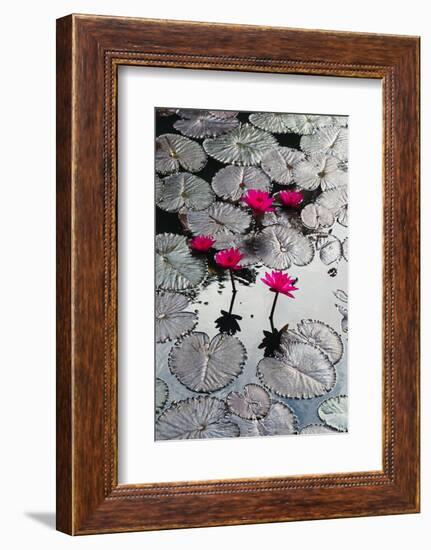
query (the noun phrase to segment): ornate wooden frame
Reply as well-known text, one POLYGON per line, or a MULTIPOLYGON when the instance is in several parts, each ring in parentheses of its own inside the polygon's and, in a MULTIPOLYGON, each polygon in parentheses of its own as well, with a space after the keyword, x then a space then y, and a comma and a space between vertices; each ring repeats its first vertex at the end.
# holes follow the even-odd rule
POLYGON ((414 37, 123 18, 71 15, 57 21, 57 456, 57 529, 70 534, 81 534, 249 523, 419 512, 419 38, 414 37), (124 64, 147 66, 324 75, 382 79, 384 114, 384 187, 383 416, 383 471, 267 478, 119 486, 117 479, 117 403, 116 310, 117 306, 116 203, 116 113, 117 67, 124 64))

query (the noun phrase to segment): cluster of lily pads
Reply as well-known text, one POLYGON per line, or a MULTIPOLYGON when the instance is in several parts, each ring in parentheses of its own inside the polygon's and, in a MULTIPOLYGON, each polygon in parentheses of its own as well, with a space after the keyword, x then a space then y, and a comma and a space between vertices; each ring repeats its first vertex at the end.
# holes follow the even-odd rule
MULTIPOLYGON (((319 402, 317 413, 321 423, 300 427, 294 411, 283 399, 310 399, 323 396, 334 389, 337 379, 337 366, 344 353, 343 339, 332 327, 320 321, 304 319, 296 327, 277 332, 277 344, 255 365, 256 383, 245 384, 240 392, 228 389, 242 373, 247 361, 247 350, 234 331, 222 330, 222 322, 218 320, 219 333, 211 338, 207 333, 196 331, 198 312, 193 306, 200 289, 221 271, 214 260, 217 252, 233 250, 238 254, 238 269, 245 273, 263 266, 281 273, 290 268, 308 266, 315 257, 335 271, 339 262, 347 260, 347 237, 337 236, 337 228, 345 229, 348 219, 347 171, 347 117, 267 113, 251 113, 246 122, 237 112, 176 109, 158 109, 157 117, 172 117, 171 130, 156 137, 155 169, 156 205, 160 210, 177 219, 179 231, 160 231, 155 239, 156 259, 156 344, 170 347, 164 360, 170 373, 192 396, 177 401, 172 400, 167 382, 159 377, 156 381, 156 439, 180 439, 337 432, 347 430, 347 397, 340 394, 319 402), (284 133, 298 136, 298 147, 281 146, 280 137, 284 133), (204 171, 209 162, 217 168, 209 181, 204 171), (259 192, 261 208, 254 207, 253 192, 259 192), (191 246, 197 240, 208 241, 208 248, 191 246)), ((340 289, 337 299, 347 303, 347 295, 340 289)), ((347 331, 347 311, 345 307, 345 320, 341 321, 343 332, 347 331)))

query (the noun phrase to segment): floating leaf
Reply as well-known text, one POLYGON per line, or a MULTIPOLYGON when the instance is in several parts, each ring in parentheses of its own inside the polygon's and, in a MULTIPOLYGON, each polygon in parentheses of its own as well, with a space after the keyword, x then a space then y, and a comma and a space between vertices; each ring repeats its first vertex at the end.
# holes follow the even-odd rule
POLYGON ((333 434, 338 433, 338 430, 336 430, 324 424, 312 424, 305 426, 301 429, 300 434, 303 435, 308 435, 329 434, 333 434))
POLYGON ((289 114, 285 120, 285 122, 290 132, 302 135, 305 135, 314 133, 316 129, 331 125, 333 121, 332 122, 332 117, 329 116, 300 114, 289 114))
POLYGON ((300 143, 301 149, 309 155, 313 155, 319 153, 330 154, 341 160, 346 160, 348 151, 348 132, 346 128, 334 127, 327 127, 317 130, 314 134, 302 136, 300 143))
POLYGON ((186 207, 192 210, 202 210, 214 203, 215 197, 210 185, 203 179, 189 173, 178 173, 165 178, 162 190, 158 199, 157 205, 164 210, 170 212, 178 212, 181 208, 186 207))
POLYGON ((346 261, 348 261, 348 237, 346 237, 343 242, 342 245, 342 247, 343 255, 346 261))
POLYGON ((162 194, 163 186, 163 181, 156 173, 155 175, 155 199, 156 203, 159 201, 162 194))
POLYGON ((196 257, 191 254, 188 246, 186 237, 179 235, 166 233, 157 235, 155 240, 156 286, 158 289, 171 290, 184 290, 198 286, 204 280, 206 273, 206 265, 203 259, 196 257))
POLYGON ((319 418, 329 426, 339 431, 346 432, 348 427, 347 417, 348 407, 348 400, 347 396, 342 395, 333 397, 326 400, 321 403, 318 409, 319 418))
POLYGON ((206 396, 198 396, 175 403, 162 413, 156 423, 156 440, 189 439, 198 439, 217 438, 238 437, 240 432, 238 426, 226 418, 227 410, 224 402, 214 397, 206 396))
POLYGON ((197 317, 196 312, 184 311, 189 305, 188 299, 181 294, 169 292, 164 292, 156 294, 155 309, 155 314, 156 342, 161 343, 178 338, 187 334, 193 330, 197 323, 197 317))
POLYGON ((162 373, 168 372, 168 361, 170 352, 172 348, 172 344, 168 342, 169 343, 156 344, 155 349, 156 374, 162 376, 162 373))
POLYGON ((155 406, 156 414, 160 414, 166 404, 168 400, 169 394, 169 390, 168 386, 165 381, 159 378, 156 378, 155 399, 155 406))
POLYGON ((241 341, 235 337, 223 334, 216 335, 211 341, 206 333, 196 332, 186 337, 173 347, 169 362, 170 370, 184 386, 193 391, 207 393, 218 390, 230 384, 242 371, 246 358, 246 350, 241 341))
POLYGON ((245 235, 233 234, 227 234, 223 233, 218 235, 214 244, 213 248, 217 250, 223 250, 233 248, 237 248, 242 255, 242 257, 238 265, 242 267, 248 267, 257 263, 260 261, 255 252, 255 247, 256 233, 249 233, 245 235))
POLYGON ((226 400, 228 407, 232 413, 244 419, 251 420, 259 419, 265 416, 269 411, 271 404, 271 399, 267 391, 262 387, 256 384, 248 384, 244 386, 242 393, 236 392, 232 392, 228 395, 226 400))
POLYGON ((217 196, 234 201, 239 200, 243 194, 247 193, 248 189, 255 189, 267 191, 271 188, 271 183, 267 175, 261 169, 254 167, 228 166, 217 172, 212 181, 212 187, 217 196))
POLYGON ((277 402, 272 404, 266 416, 261 419, 240 422, 242 433, 242 435, 250 437, 257 436, 290 435, 297 433, 297 428, 298 420, 291 408, 287 405, 281 402, 277 402))
POLYGON ((333 189, 322 192, 316 200, 315 203, 331 211, 334 216, 341 225, 346 226, 348 225, 348 194, 346 185, 337 189, 333 189))
POLYGON ((188 227, 194 235, 207 235, 218 236, 224 233, 243 233, 249 227, 251 220, 250 215, 245 211, 231 205, 219 202, 215 202, 208 209, 197 212, 189 211, 187 214, 187 221, 188 227))
POLYGON ((314 249, 309 239, 294 229, 281 226, 282 225, 275 225, 264 228, 257 236, 255 240, 256 254, 266 266, 273 269, 282 270, 289 268, 292 264, 303 266, 308 264, 312 261, 314 254, 314 249))
POLYGON ((265 386, 282 397, 301 398, 310 398, 319 396, 328 392, 334 387, 336 380, 336 374, 334 366, 323 352, 311 344, 299 342, 290 342, 282 347, 283 353, 279 358, 265 358, 260 361, 257 368, 259 377, 265 386))
POLYGON ((213 139, 206 139, 203 144, 205 151, 211 156, 220 162, 244 165, 255 165, 259 164, 263 155, 269 150, 277 146, 277 141, 272 135, 261 130, 249 124, 243 124, 238 128, 228 133, 213 139))
POLYGON ((331 327, 321 321, 316 321, 309 319, 307 320, 302 320, 297 326, 298 333, 304 337, 306 341, 314 345, 326 354, 331 362, 335 364, 340 360, 343 354, 343 344, 340 335, 331 327))
POLYGON ((340 289, 337 289, 337 290, 333 292, 334 296, 341 301, 345 303, 349 302, 348 301, 348 296, 346 292, 340 289))
POLYGON ((335 219, 333 213, 325 207, 319 204, 315 203, 310 203, 303 208, 301 212, 301 218, 303 225, 309 229, 317 229, 321 228, 330 227, 334 224, 335 219))
POLYGON ((323 191, 340 187, 347 184, 347 172, 339 168, 339 160, 334 157, 323 154, 317 154, 296 164, 293 170, 293 179, 300 188, 307 190, 315 190, 320 186, 323 191))
POLYGON ((190 172, 198 172, 205 166, 207 159, 205 152, 199 144, 185 137, 175 134, 163 134, 156 139, 155 165, 156 171, 162 174, 167 174, 177 172, 180 167, 190 172))
POLYGON ((343 332, 348 332, 348 309, 338 304, 335 304, 335 306, 339 312, 342 316, 341 323, 341 327, 343 332))
POLYGON ((174 128, 184 135, 193 138, 215 137, 230 131, 237 127, 239 125, 239 121, 233 117, 226 118, 228 117, 218 118, 213 112, 203 111, 193 116, 179 120, 174 124, 174 128))
POLYGON ((175 112, 181 117, 187 119, 192 119, 197 117, 212 116, 219 119, 223 119, 236 118, 239 112, 235 111, 211 110, 210 111, 206 110, 190 109, 179 109, 175 112))
POLYGON ((177 113, 177 109, 171 108, 157 108, 156 110, 157 116, 164 117, 171 116, 177 113))
POLYGON ((263 155, 261 163, 262 168, 267 175, 274 181, 280 184, 287 185, 292 183, 292 178, 293 172, 298 163, 305 158, 304 154, 298 150, 287 147, 278 147, 270 150, 263 155))
POLYGON ((287 123, 289 120, 289 115, 281 113, 254 113, 249 116, 250 122, 259 128, 266 131, 276 133, 285 133, 289 132, 289 128, 287 123))
POLYGON ((319 250, 319 255, 321 260, 325 265, 329 265, 335 262, 340 260, 342 256, 342 245, 340 240, 334 235, 328 235, 319 239, 317 246, 319 250))
POLYGON ((279 225, 287 227, 293 227, 293 222, 297 217, 287 212, 284 208, 280 208, 276 207, 274 212, 266 212, 263 216, 261 221, 262 227, 267 227, 273 225, 279 225))

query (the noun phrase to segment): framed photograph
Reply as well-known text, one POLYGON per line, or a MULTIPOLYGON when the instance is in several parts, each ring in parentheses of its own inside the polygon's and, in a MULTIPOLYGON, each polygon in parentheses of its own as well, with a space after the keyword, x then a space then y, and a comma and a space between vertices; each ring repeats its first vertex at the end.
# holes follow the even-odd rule
POLYGON ((419 512, 419 38, 415 37, 108 17, 72 15, 57 20, 57 529, 71 535, 419 512))

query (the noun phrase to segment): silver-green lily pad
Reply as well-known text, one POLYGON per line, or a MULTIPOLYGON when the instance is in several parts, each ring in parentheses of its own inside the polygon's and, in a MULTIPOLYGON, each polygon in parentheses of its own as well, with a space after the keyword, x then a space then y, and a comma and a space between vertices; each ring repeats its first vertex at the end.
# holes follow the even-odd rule
POLYGON ((277 146, 277 141, 272 135, 257 128, 249 124, 244 124, 236 129, 228 133, 212 139, 207 139, 203 142, 203 146, 208 155, 225 164, 252 165, 258 165, 266 152, 277 146))
POLYGON ((300 430, 300 434, 303 435, 314 435, 329 434, 333 434, 340 433, 336 430, 324 424, 310 424, 306 426, 305 426, 300 430))
POLYGON ((217 196, 221 198, 233 201, 237 201, 250 189, 255 189, 265 191, 269 191, 271 184, 270 180, 266 174, 260 169, 255 167, 227 166, 216 173, 212 181, 212 187, 217 196))
POLYGON ((288 123, 289 119, 289 115, 281 113, 253 113, 248 117, 251 123, 259 128, 268 132, 277 133, 285 133, 289 132, 289 128, 288 123))
POLYGON ((198 396, 174 403, 160 415, 156 423, 156 440, 197 439, 238 437, 240 433, 238 426, 226 418, 227 412, 226 406, 224 402, 214 397, 206 396, 198 396))
POLYGON ((189 172, 197 172, 203 169, 207 161, 207 157, 200 144, 180 135, 174 134, 163 134, 156 139, 155 163, 156 171, 162 174, 168 174, 179 171, 180 167, 189 172))
POLYGON ((174 346, 171 352, 169 363, 170 370, 182 384, 192 391, 207 393, 215 391, 225 387, 241 374, 247 356, 245 348, 241 341, 237 338, 226 334, 218 334, 211 340, 206 333, 194 332, 183 339, 174 346))
POLYGON ((170 290, 183 290, 193 288, 203 282, 207 272, 206 264, 204 260, 191 254, 187 242, 187 238, 183 236, 167 233, 156 235, 155 244, 155 260, 156 268, 155 281, 157 289, 170 290))
POLYGON ((174 128, 184 135, 193 138, 198 138, 215 137, 230 131, 237 127, 239 125, 239 121, 233 117, 226 117, 220 118, 208 111, 207 110, 185 119, 181 119, 174 123, 174 128))
POLYGON ((283 354, 276 358, 268 357, 261 360, 257 368, 258 376, 266 388, 283 397, 298 398, 303 399, 317 397, 328 392, 334 387, 336 380, 336 371, 326 354, 312 344, 299 342, 289 342, 283 349, 283 354))
POLYGON ((203 210, 212 204, 215 200, 215 196, 209 183, 197 176, 189 173, 179 173, 166 177, 164 180, 157 204, 160 208, 168 212, 177 212, 183 207, 193 210, 203 210))
POLYGON ((244 386, 242 393, 238 392, 232 392, 227 396, 226 400, 229 410, 234 414, 243 419, 250 420, 257 420, 267 415, 271 405, 271 399, 269 393, 263 387, 256 384, 248 384, 244 386))
POLYGON ((325 207, 317 203, 308 203, 301 211, 301 220, 304 226, 309 229, 313 229, 326 228, 330 227, 334 224, 335 220, 333 212, 325 207))
POLYGON ((168 386, 165 381, 159 378, 156 378, 155 399, 155 406, 156 414, 160 414, 167 402, 169 397, 169 390, 168 386))
POLYGON ((316 130, 316 132, 310 135, 305 135, 301 137, 300 146, 303 151, 309 155, 313 155, 321 153, 331 155, 341 160, 347 160, 348 150, 348 130, 343 127, 327 127, 316 130))
POLYGON ((295 229, 278 225, 272 225, 264 229, 256 236, 255 243, 256 254, 261 260, 264 265, 270 268, 278 270, 283 270, 288 268, 293 264, 299 266, 304 266, 308 264, 312 261, 314 254, 314 248, 310 240, 295 229))
POLYGON ((317 321, 308 319, 306 320, 302 320, 297 326, 297 331, 305 340, 318 348, 325 353, 334 365, 339 362, 343 354, 343 344, 340 335, 331 327, 321 321, 317 321))
POLYGON ((340 224, 347 227, 348 223, 348 192, 346 186, 342 186, 336 189, 332 189, 322 192, 314 203, 330 211, 340 224))
POLYGON ((224 233, 217 235, 213 248, 217 250, 223 250, 233 248, 237 248, 242 255, 242 257, 238 265, 242 267, 248 267, 256 264, 260 261, 255 252, 255 245, 256 233, 251 232, 245 235, 239 234, 224 233))
POLYGON ((319 255, 321 260, 325 265, 329 265, 340 260, 343 254, 342 251, 342 244, 340 240, 334 234, 330 234, 318 238, 316 242, 316 247, 319 251, 319 255))
POLYGON ((307 190, 314 190, 320 187, 324 191, 347 185, 347 172, 343 170, 339 167, 339 160, 332 156, 324 154, 317 154, 296 164, 293 170, 293 178, 296 184, 301 188, 307 190))
POLYGON ((191 332, 195 327, 197 323, 197 313, 184 310, 189 307, 189 300, 182 294, 171 292, 162 292, 156 294, 155 307, 155 317, 156 339, 156 343, 162 343, 170 340, 174 340, 191 332))
POLYGON ((333 397, 326 400, 321 403, 318 409, 319 418, 329 426, 341 432, 346 432, 348 428, 348 420, 347 416, 348 410, 348 400, 347 396, 341 395, 339 396, 333 397))
POLYGON ((261 163, 262 168, 267 175, 274 181, 283 185, 288 185, 292 183, 292 178, 295 168, 306 156, 300 151, 286 147, 278 147, 270 150, 263 155, 261 163))
POLYGON ((224 233, 242 233, 250 226, 251 216, 245 211, 229 204, 217 202, 212 204, 209 208, 198 212, 189 211, 186 217, 188 229, 195 235, 207 235, 218 236, 224 233))
POLYGON ((293 411, 286 403, 276 402, 271 405, 268 413, 261 419, 238 422, 241 429, 241 435, 248 437, 282 435, 291 435, 297 433, 298 420, 293 411))

